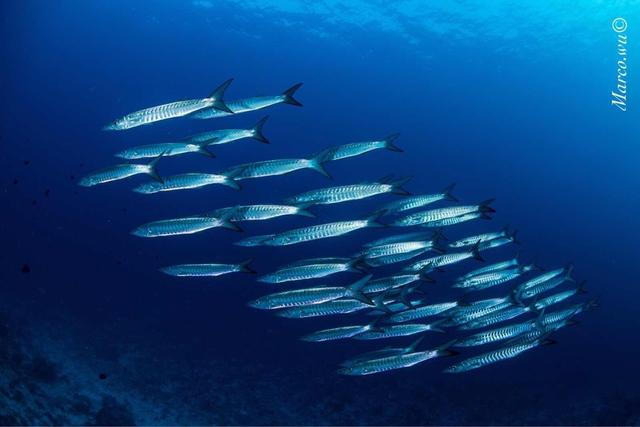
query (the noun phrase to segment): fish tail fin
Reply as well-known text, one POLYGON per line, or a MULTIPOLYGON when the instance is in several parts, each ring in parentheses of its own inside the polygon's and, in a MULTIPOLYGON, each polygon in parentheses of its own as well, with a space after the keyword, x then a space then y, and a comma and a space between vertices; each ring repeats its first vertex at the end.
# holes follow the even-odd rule
POLYGON ((368 273, 370 268, 369 264, 367 264, 365 257, 363 254, 358 254, 352 259, 351 264, 351 269, 355 271, 359 271, 364 273, 368 273))
POLYGON ((199 145, 197 152, 207 157, 214 158, 217 156, 207 148, 208 144, 212 142, 209 140, 199 145))
POLYGON ((332 177, 325 168, 323 164, 329 160, 330 160, 330 154, 334 148, 330 147, 330 148, 323 150, 310 159, 309 160, 309 167, 314 170, 320 173, 326 177, 332 179, 332 177))
POLYGON ((427 283, 434 283, 437 281, 431 277, 426 274, 430 271, 422 269, 418 272, 418 276, 419 280, 424 282, 427 283))
POLYGON ((349 295, 350 296, 366 304, 371 305, 375 305, 373 301, 368 297, 361 292, 362 287, 371 279, 372 275, 370 274, 360 279, 348 287, 349 295))
POLYGON ((493 198, 484 201, 480 202, 479 206, 478 211, 482 213, 491 213, 496 212, 494 208, 489 205, 495 201, 495 199, 493 198))
POLYGON ((406 178, 402 178, 395 180, 390 181, 388 184, 392 186, 392 190, 391 192, 392 194, 403 195, 411 195, 411 193, 402 187, 404 185, 412 179, 412 177, 404 177, 406 178))
POLYGON ((302 216, 314 218, 316 218, 316 215, 312 212, 308 210, 308 207, 312 205, 310 204, 297 204, 299 205, 295 205, 296 209, 296 214, 302 216))
POLYGON ((222 215, 217 218, 220 220, 220 226, 227 229, 238 232, 243 232, 243 229, 241 228, 235 223, 230 220, 231 217, 234 213, 234 209, 230 209, 229 211, 222 215))
POLYGON ((451 349, 452 346, 456 344, 457 340, 452 340, 440 346, 435 349, 437 356, 442 357, 450 356, 454 356, 459 354, 459 352, 452 350, 451 349))
POLYGON ((252 259, 248 259, 239 264, 239 271, 244 273, 253 274, 257 274, 257 272, 250 267, 249 264, 253 261, 252 259))
POLYGON ((157 171, 157 164, 162 157, 166 154, 166 151, 165 151, 155 158, 150 162, 148 163, 147 168, 146 174, 148 175, 155 180, 161 183, 165 182, 164 181, 160 176, 157 171))
POLYGON ((410 345, 406 347, 404 352, 406 353, 410 353, 414 352, 417 347, 423 340, 425 336, 423 335, 422 335, 411 343, 410 345))
POLYGON ((269 114, 261 119, 256 123, 252 129, 252 138, 260 142, 266 144, 270 144, 269 140, 265 137, 262 130, 265 123, 268 120, 269 116, 269 114))
POLYGON ((304 105, 297 101, 293 96, 297 90, 301 87, 303 83, 298 83, 284 91, 282 94, 284 97, 284 103, 296 106, 302 107, 304 105))
POLYGON ((374 212, 366 218, 367 223, 367 227, 387 227, 387 225, 381 222, 380 223, 380 218, 385 215, 387 211, 384 209, 379 210, 374 212))
POLYGON ((564 276, 566 281, 576 282, 574 281, 576 280, 571 277, 574 267, 573 263, 569 263, 565 268, 564 276))
POLYGON ((442 190, 442 194, 444 195, 444 199, 450 201, 456 202, 460 201, 452 194, 452 192, 456 185, 456 183, 452 183, 446 187, 442 190))
POLYGON ((525 306, 521 298, 521 291, 517 289, 519 288, 514 288, 509 295, 510 298, 512 302, 516 305, 523 307, 525 306))
POLYGON ((397 140, 400 135, 400 133, 395 133, 390 135, 389 135, 383 139, 384 143, 384 148, 391 151, 398 152, 403 152, 403 150, 397 146, 395 144, 396 139, 397 140))
POLYGON ((392 312, 384 303, 384 298, 385 294, 384 293, 372 299, 372 301, 374 305, 377 309, 382 311, 388 314, 391 314, 392 312))
POLYGON ((227 80, 219 86, 210 94, 209 99, 214 100, 212 105, 215 109, 229 113, 234 113, 226 104, 223 99, 226 90, 233 80, 233 78, 227 80))
POLYGON ((224 176, 224 179, 221 184, 229 187, 235 190, 240 190, 241 188, 240 184, 234 179, 233 178, 228 176, 224 176))
POLYGON ((481 255, 479 249, 480 251, 480 243, 476 243, 471 249, 472 257, 477 260, 483 262, 485 261, 483 257, 481 255))
POLYGON ((585 287, 586 282, 588 282, 585 280, 583 280, 577 284, 577 293, 580 294, 584 294, 588 293, 588 292, 585 287))
POLYGON ((512 243, 520 245, 521 244, 520 240, 518 240, 517 236, 518 230, 516 229, 517 230, 509 231, 506 234, 509 239, 511 239, 512 243))

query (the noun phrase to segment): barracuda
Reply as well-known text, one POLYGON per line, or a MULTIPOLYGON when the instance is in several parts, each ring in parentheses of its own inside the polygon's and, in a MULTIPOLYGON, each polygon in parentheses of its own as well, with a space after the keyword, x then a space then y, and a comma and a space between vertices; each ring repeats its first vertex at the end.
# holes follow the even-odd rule
POLYGON ((557 293, 541 299, 537 301, 532 305, 538 310, 542 310, 559 303, 564 301, 578 294, 585 293, 584 287, 585 281, 582 281, 577 288, 557 293))
POLYGON ((301 340, 311 342, 323 342, 351 338, 361 333, 371 330, 375 326, 376 321, 366 325, 356 325, 333 328, 317 331, 301 337, 301 340))
POLYGON ((569 264, 563 268, 558 269, 547 272, 533 278, 519 285, 519 291, 521 292, 539 285, 552 279, 562 274, 563 274, 569 278, 573 269, 573 264, 569 264))
POLYGON ((359 200, 387 193, 392 194, 405 195, 409 193, 401 187, 411 178, 395 179, 386 176, 377 182, 356 184, 325 188, 310 191, 285 199, 286 202, 292 204, 303 204, 326 205, 339 203, 343 202, 359 200))
POLYGON ((459 330, 470 330, 477 329, 511 320, 524 314, 530 312, 535 312, 534 308, 523 306, 516 306, 514 307, 506 307, 494 312, 485 315, 469 321, 459 326, 459 330))
POLYGON ((241 189, 239 185, 230 175, 225 175, 202 173, 186 173, 163 178, 163 182, 150 182, 142 184, 134 188, 132 191, 143 194, 154 194, 160 192, 176 191, 200 188, 211 185, 224 185, 237 190, 241 189))
POLYGON ((131 113, 115 121, 104 127, 104 130, 123 130, 145 125, 159 121, 185 116, 200 110, 211 107, 215 109, 232 113, 223 100, 224 92, 231 83, 233 79, 229 79, 213 91, 209 97, 201 99, 195 99, 170 103, 141 110, 131 113))
POLYGON ((480 255, 478 251, 478 247, 477 246, 466 252, 453 253, 445 254, 425 259, 412 264, 405 269, 405 271, 410 271, 414 272, 422 270, 430 271, 449 265, 463 261, 467 259, 473 258, 479 261, 485 261, 480 255))
POLYGON ((156 221, 144 224, 133 230, 131 234, 141 237, 149 238, 190 234, 192 234, 214 228, 221 227, 237 231, 241 231, 238 227, 224 218, 217 218, 209 216, 195 216, 165 220, 156 221))
POLYGON ((401 323, 439 315, 447 312, 447 311, 459 306, 459 302, 456 301, 452 302, 448 302, 426 305, 408 309, 407 310, 392 314, 386 320, 391 323, 401 323))
POLYGON ((323 163, 326 162, 326 150, 309 159, 279 159, 243 164, 232 167, 226 172, 235 174, 237 180, 258 178, 263 177, 285 175, 303 169, 310 169, 330 178, 329 174, 324 168, 323 163))
POLYGON ((528 321, 521 323, 507 326, 487 331, 480 332, 470 336, 457 340, 453 347, 468 347, 479 346, 510 339, 532 331, 537 328, 535 321, 528 321))
POLYGON ((496 263, 488 265, 472 271, 458 278, 456 282, 461 282, 473 277, 493 272, 510 269, 519 266, 519 261, 517 256, 510 260, 496 263))
POLYGON ((502 348, 467 359, 444 370, 447 373, 458 373, 480 368, 491 364, 513 358, 528 350, 535 348, 541 345, 552 344, 554 341, 538 339, 533 341, 502 348))
POLYGON ((451 218, 459 217, 463 215, 481 213, 485 213, 496 212, 490 205, 494 199, 489 199, 476 205, 456 206, 423 211, 408 215, 397 220, 391 225, 400 226, 408 226, 423 225, 429 223, 451 218))
POLYGON ((530 271, 538 267, 534 264, 529 264, 531 265, 522 266, 512 269, 508 269, 490 272, 476 275, 457 282, 452 286, 455 288, 465 288, 474 291, 487 289, 507 282, 513 280, 530 271))
POLYGON ((218 209, 212 212, 211 216, 227 216, 229 220, 237 222, 266 220, 283 216, 293 215, 297 215, 315 218, 314 214, 299 206, 260 204, 258 205, 241 205, 218 209))
POLYGON ((198 153, 212 158, 216 157, 213 153, 207 150, 206 146, 200 144, 188 142, 172 142, 168 143, 162 143, 143 145, 125 149, 115 154, 116 157, 131 160, 157 157, 162 154, 164 156, 169 157, 191 153, 198 153))
POLYGON ((150 176, 161 183, 163 179, 157 174, 156 165, 160 158, 159 156, 148 164, 120 164, 101 169, 91 173, 80 180, 78 184, 81 186, 88 187, 119 180, 142 174, 150 176))
POLYGON ((358 156, 374 150, 385 149, 390 151, 399 152, 404 151, 395 145, 395 141, 400 135, 396 133, 388 136, 380 140, 357 142, 331 147, 328 158, 333 161, 358 156))
POLYGON ((282 94, 273 96, 263 96, 241 99, 228 102, 226 104, 230 112, 214 108, 209 108, 202 110, 190 115, 191 118, 198 119, 208 119, 228 116, 232 114, 239 114, 258 110, 279 104, 287 104, 297 106, 303 106, 293 97, 295 93, 303 84, 299 83, 284 91, 282 94))
POLYGON ((452 191, 455 186, 455 183, 445 188, 439 193, 427 195, 418 195, 402 199, 385 205, 383 209, 387 210, 390 213, 398 213, 422 207, 443 200, 458 202, 456 197, 452 195, 452 191))
POLYGON ((272 238, 263 243, 270 246, 283 246, 301 243, 316 240, 341 236, 363 228, 378 227, 384 226, 377 222, 382 213, 377 213, 370 217, 362 220, 342 221, 317 225, 290 230, 276 235, 272 238))
POLYGON ((353 298, 368 305, 373 305, 371 300, 361 293, 361 289, 371 276, 370 275, 361 279, 349 286, 331 286, 301 289, 272 294, 261 297, 249 303, 248 305, 255 308, 264 309, 276 309, 292 307, 300 307, 323 303, 345 297, 353 298))
POLYGON ((569 268, 564 275, 556 276, 551 278, 532 287, 526 287, 524 286, 526 283, 519 286, 517 291, 520 298, 525 299, 529 299, 553 289, 559 286, 567 281, 574 281, 570 276, 573 269, 569 268))
POLYGON ((252 274, 257 273, 249 266, 251 259, 238 264, 184 264, 165 267, 160 269, 160 271, 171 276, 184 277, 214 277, 231 273, 240 272, 252 274))
POLYGON ((258 278, 257 281, 268 283, 282 283, 292 281, 304 280, 320 278, 335 274, 342 272, 355 271, 361 271, 364 269, 359 259, 341 258, 323 258, 319 259, 312 259, 300 261, 283 267, 273 273, 268 274, 258 278))
POLYGON ((384 292, 390 289, 396 289, 414 283, 418 281, 433 282, 431 278, 419 273, 417 274, 411 274, 397 275, 380 278, 370 281, 363 287, 362 292, 367 294, 384 292))
POLYGON ((439 322, 434 322, 430 324, 398 324, 381 326, 354 336, 353 338, 357 340, 373 340, 407 336, 413 335, 429 331, 444 333, 444 331, 438 327, 439 322))
POLYGON ((497 239, 505 237, 509 237, 512 233, 509 232, 509 228, 505 227, 502 231, 498 232, 486 233, 472 236, 460 239, 453 242, 449 244, 449 247, 454 248, 460 248, 469 246, 473 246, 479 243, 497 239))
POLYGON ((251 138, 263 143, 268 144, 269 142, 263 133, 263 127, 270 116, 265 116, 255 124, 252 128, 246 129, 224 129, 200 133, 189 137, 185 138, 186 141, 195 144, 206 145, 206 146, 226 144, 247 138, 251 138))
POLYGON ((373 307, 371 305, 355 299, 344 299, 340 300, 334 300, 318 304, 299 307, 286 308, 276 313, 278 316, 288 318, 304 318, 343 314, 348 314, 373 307))

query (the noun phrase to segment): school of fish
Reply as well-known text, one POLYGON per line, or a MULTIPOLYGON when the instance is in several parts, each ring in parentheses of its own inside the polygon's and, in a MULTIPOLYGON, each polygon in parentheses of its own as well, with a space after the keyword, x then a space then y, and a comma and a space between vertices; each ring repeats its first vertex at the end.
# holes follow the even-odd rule
MULTIPOLYGON (((145 238, 187 235, 221 227, 240 232, 242 222, 267 220, 292 215, 311 218, 308 226, 283 229, 274 234, 249 236, 234 243, 242 247, 299 245, 324 239, 335 239, 374 228, 386 229, 388 236, 367 242, 356 253, 298 260, 256 276, 258 281, 274 290, 248 303, 249 308, 274 311, 277 316, 292 319, 323 317, 340 321, 338 325, 311 332, 300 339, 313 343, 343 340, 374 341, 412 337, 407 344, 389 346, 359 354, 342 362, 337 372, 342 375, 361 376, 412 367, 432 359, 458 355, 443 372, 463 373, 517 357, 525 352, 555 342, 551 337, 559 329, 576 323, 575 317, 597 305, 594 300, 573 300, 586 292, 583 283, 574 281, 572 264, 545 269, 532 262, 524 263, 519 255, 492 262, 484 261, 491 249, 519 243, 515 232, 509 228, 448 239, 459 224, 493 217, 493 199, 461 204, 454 195, 454 184, 439 191, 410 193, 406 188, 410 178, 386 176, 379 179, 315 188, 278 200, 246 205, 228 206, 183 217, 159 219, 139 225, 130 234, 145 238), (367 215, 334 221, 316 219, 315 207, 387 196, 396 198, 367 215), (446 287, 459 296, 445 300, 433 300, 424 294, 432 286, 446 287), (440 284, 439 271, 454 271, 456 278, 440 284), (439 344, 424 348, 423 339, 444 335, 439 344), (474 262, 479 264, 460 275, 457 270, 474 262), (344 275, 359 276, 345 280, 344 275), (406 227, 419 228, 407 232, 406 227)), ((195 152, 213 159, 215 147, 248 138, 269 144, 262 131, 268 116, 243 129, 217 129, 171 141, 134 146, 114 154, 123 160, 149 159, 144 163, 121 163, 95 171, 82 178, 78 184, 88 187, 145 174, 152 179, 136 186, 132 191, 145 195, 164 192, 193 190, 217 184, 241 191, 240 181, 289 174, 308 169, 330 178, 328 163, 358 156, 376 150, 403 152, 396 144, 399 134, 329 147, 306 157, 265 160, 233 166, 215 173, 189 172, 164 177, 157 172, 157 164, 171 157, 195 152)), ((254 97, 225 102, 225 92, 233 80, 229 78, 206 97, 168 103, 132 112, 106 125, 103 130, 120 131, 180 117, 203 120, 252 112, 279 104, 303 106, 293 97, 302 84, 298 83, 278 95, 254 97)), ((175 277, 213 277, 237 273, 256 274, 248 260, 226 260, 220 253, 216 262, 180 264, 160 267, 160 272, 175 277)))

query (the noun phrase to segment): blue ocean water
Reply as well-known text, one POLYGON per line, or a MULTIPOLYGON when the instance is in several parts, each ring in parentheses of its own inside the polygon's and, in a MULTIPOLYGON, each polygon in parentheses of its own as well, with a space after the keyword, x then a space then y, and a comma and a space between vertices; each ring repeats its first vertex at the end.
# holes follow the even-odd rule
MULTIPOLYGON (((640 5, 633 1, 525 2, 497 1, 377 2, 217 1, 213 0, 116 2, 7 2, 1 6, 2 99, 1 103, 3 242, 0 273, 2 326, 0 421, 4 424, 414 424, 590 424, 640 424, 637 263, 639 259, 638 117, 635 63, 640 5), (577 279, 587 279, 588 298, 598 300, 599 309, 580 315, 578 324, 555 333, 556 345, 535 349, 509 361, 459 375, 441 373, 454 359, 433 360, 409 369, 366 377, 340 377, 335 372, 341 360, 387 344, 349 341, 319 344, 298 341, 299 335, 350 321, 333 319, 291 320, 246 307, 247 301, 276 289, 242 274, 210 280, 184 280, 162 275, 158 269, 169 264, 195 262, 238 262, 252 257, 255 270, 264 274, 287 262, 308 257, 350 256, 369 240, 391 234, 383 229, 358 231, 345 237, 288 247, 241 248, 231 244, 243 237, 329 221, 361 217, 399 196, 314 208, 319 220, 293 216, 243 225, 244 234, 217 229, 190 236, 159 239, 137 239, 128 232, 144 222, 198 213, 236 204, 275 202, 307 189, 376 179, 391 174, 414 177, 405 188, 414 193, 436 192, 455 181, 457 198, 468 203, 495 197, 495 219, 456 226, 447 232, 453 237, 498 229, 508 224, 519 230, 520 247, 506 246, 487 254, 487 261, 498 261, 516 254, 550 269, 573 262, 577 279), (245 181, 240 192, 223 187, 145 196, 129 191, 142 177, 91 188, 78 187, 77 180, 91 171, 117 162, 113 154, 129 146, 168 141, 206 130, 251 126, 267 113, 270 117, 264 131, 271 145, 246 140, 215 148, 216 159, 190 155, 159 161, 160 175, 197 171, 216 172, 236 164, 276 158, 304 157, 332 145, 382 137, 398 131, 403 154, 382 150, 327 165, 332 181, 312 171, 245 181), (305 107, 282 106, 215 120, 177 119, 120 132, 103 132, 101 126, 131 111, 179 99, 202 97, 230 76, 234 78, 226 99, 276 94, 298 82, 305 83, 296 95, 305 107), (628 21, 628 110, 623 112, 610 104, 617 77, 617 35, 610 26, 616 16, 628 21)), ((480 264, 472 260, 434 275, 438 282, 423 289, 434 302, 453 296, 447 281, 480 264)), ((436 347, 449 337, 429 334, 421 346, 436 347)), ((348 284, 359 276, 347 273, 335 279, 348 284)))

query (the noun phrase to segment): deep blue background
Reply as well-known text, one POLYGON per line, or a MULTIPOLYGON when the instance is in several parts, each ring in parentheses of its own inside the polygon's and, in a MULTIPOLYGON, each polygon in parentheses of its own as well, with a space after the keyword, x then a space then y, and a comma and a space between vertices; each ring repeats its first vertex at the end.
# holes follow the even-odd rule
MULTIPOLYGON (((215 2, 210 9, 183 2, 59 2, 23 2, 3 5, 0 35, 2 62, 1 94, 2 238, 0 297, 8 310, 26 310, 35 327, 67 322, 77 325, 75 342, 93 348, 95 372, 107 365, 114 383, 127 381, 112 363, 123 348, 144 343, 154 350, 154 367, 161 366, 178 383, 182 375, 174 359, 188 360, 193 368, 212 360, 252 367, 245 381, 282 378, 284 396, 300 396, 317 403, 345 392, 386 407, 377 418, 363 409, 337 405, 325 419, 302 408, 288 419, 249 412, 246 418, 236 418, 237 407, 228 406, 219 423, 393 423, 580 422, 566 417, 576 398, 596 406, 638 399, 638 286, 640 183, 638 164, 640 122, 636 107, 638 76, 630 68, 630 108, 625 114, 608 105, 615 78, 615 35, 608 26, 612 16, 602 15, 597 28, 582 28, 553 40, 540 39, 519 49, 518 40, 464 39, 421 33, 419 48, 388 32, 323 24, 323 38, 301 29, 320 25, 319 17, 293 13, 296 25, 284 26, 276 15, 215 2), (534 351, 509 362, 459 376, 441 375, 444 360, 373 378, 337 378, 333 370, 340 360, 374 346, 351 342, 317 345, 297 341, 299 335, 340 320, 292 321, 247 308, 245 302, 271 289, 247 276, 235 275, 213 281, 176 280, 157 273, 159 266, 184 262, 237 262, 251 257, 258 272, 269 272, 288 260, 312 256, 349 256, 364 242, 385 234, 385 230, 361 231, 341 239, 282 248, 238 248, 230 244, 243 236, 223 229, 169 239, 139 239, 127 233, 142 222, 206 211, 236 203, 273 202, 308 188, 378 178, 391 173, 414 176, 407 188, 413 192, 433 192, 457 181, 456 196, 469 203, 496 196, 494 222, 469 225, 451 231, 453 237, 510 224, 520 231, 523 256, 550 268, 574 262, 577 278, 588 280, 589 294, 598 299, 602 308, 582 316, 580 325, 557 334, 558 345, 534 351), (333 182, 309 170, 281 177, 244 181, 241 193, 218 185, 197 191, 145 196, 128 191, 143 178, 86 189, 75 185, 79 176, 117 161, 112 155, 127 146, 164 141, 206 130, 251 125, 265 114, 272 115, 264 129, 271 146, 247 140, 216 148, 216 160, 194 155, 160 161, 161 175, 191 171, 218 171, 234 164, 280 157, 304 157, 332 144, 377 138, 401 131, 398 143, 406 153, 378 152, 328 165, 333 182), (133 110, 178 99, 203 96, 228 77, 234 77, 227 99, 278 93, 299 81, 305 83, 296 96, 305 107, 280 106, 260 112, 207 121, 175 120, 118 133, 100 132, 102 125, 133 110), (433 415, 398 418, 427 402, 433 415), (458 419, 432 403, 439 400, 468 415, 458 419), (32 268, 30 275, 19 272, 25 262, 32 268)), ((361 217, 394 196, 369 201, 314 209, 321 221, 361 217)), ((308 218, 289 218, 243 225, 247 236, 314 223, 308 218)), ((438 301, 449 297, 444 273, 428 294, 438 301)), ((510 256, 516 249, 506 247, 488 255, 492 261, 510 256)), ((199 418, 182 417, 182 422, 212 422, 203 408, 199 418)), ((428 336, 425 348, 443 342, 443 336, 428 336)), ((582 422, 625 422, 613 417, 582 422)), ((141 368, 137 382, 144 382, 149 371, 141 368)), ((339 281, 352 282, 357 276, 344 274, 339 281)), ((287 405, 286 399, 274 399, 273 405, 287 405)), ((460 274, 469 264, 450 271, 460 274)))

